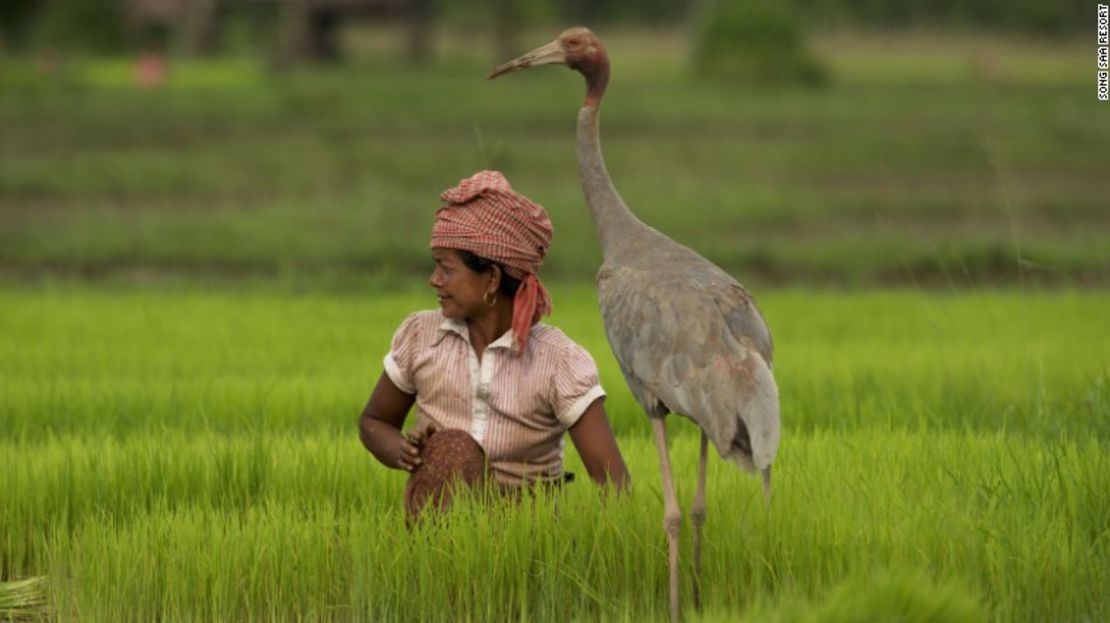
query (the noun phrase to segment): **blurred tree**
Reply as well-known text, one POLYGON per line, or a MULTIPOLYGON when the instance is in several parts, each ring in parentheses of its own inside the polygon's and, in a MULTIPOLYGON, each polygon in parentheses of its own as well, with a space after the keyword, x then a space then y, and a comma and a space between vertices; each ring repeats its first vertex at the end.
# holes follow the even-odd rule
POLYGON ((226 7, 221 6, 219 0, 190 0, 186 11, 183 31, 185 50, 188 55, 201 56, 212 55, 218 51, 220 40, 220 34, 226 7))
POLYGON ((408 57, 411 62, 420 63, 429 61, 433 56, 434 19, 436 6, 434 0, 408 0, 409 43, 408 48, 408 57))
POLYGON ((695 71, 699 76, 758 83, 797 83, 816 84, 826 80, 826 72, 806 49, 801 26, 796 15, 783 3, 772 0, 725 0, 708 3, 700 32, 695 45, 693 57, 695 71))
POLYGON ((521 27, 520 3, 516 0, 491 0, 493 13, 495 48, 495 55, 497 59, 509 59, 514 58, 521 52, 517 36, 521 27))
POLYGON ((558 5, 558 10, 560 19, 564 25, 583 25, 589 23, 588 16, 587 17, 589 3, 585 0, 556 0, 558 5))
POLYGON ((1053 35, 1074 33, 1089 29, 1093 5, 1086 0, 958 0, 792 0, 792 4, 812 20, 888 28, 927 27, 959 27, 1053 35))
POLYGON ((102 0, 46 0, 41 8, 36 25, 38 42, 51 48, 87 50, 103 52, 117 52, 127 48, 129 41, 125 8, 121 3, 102 0))
POLYGON ((578 24, 585 25, 608 22, 630 22, 642 24, 672 24, 686 16, 694 4, 693 0, 639 0, 632 2, 625 0, 555 0, 558 5, 559 17, 564 24, 578 24))
POLYGON ((524 51, 520 44, 520 35, 533 27, 551 28, 557 20, 556 0, 437 0, 437 18, 447 27, 457 32, 478 33, 488 34, 491 38, 493 57, 489 60, 498 62, 502 59, 515 57, 524 51))
POLYGON ((356 17, 374 17, 380 19, 402 17, 406 20, 408 29, 406 52, 409 59, 417 63, 428 61, 433 57, 436 4, 435 0, 279 0, 281 8, 279 66, 309 62, 334 62, 342 59, 342 52, 339 42, 339 32, 344 21, 356 17))
MULTIPOLYGON (((229 22, 249 20, 265 40, 280 37, 282 54, 294 60, 325 60, 340 57, 339 34, 342 24, 355 15, 407 20, 409 34, 406 46, 408 57, 417 62, 431 59, 435 47, 434 27, 442 16, 473 27, 491 23, 497 58, 520 52, 515 36, 523 28, 536 25, 626 23, 668 26, 684 22, 691 12, 706 6, 703 0, 161 0, 0 0, 0 47, 16 50, 37 44, 54 49, 118 52, 143 44, 151 31, 162 31, 189 54, 217 53, 229 22)), ((765 6, 782 9, 796 23, 800 17, 813 22, 888 28, 925 27, 958 27, 1064 36, 1090 30, 1093 10, 1088 0, 814 0, 762 1, 765 6)), ((721 11, 744 6, 745 0, 718 0, 721 11)))
POLYGON ((25 46, 31 39, 33 28, 35 24, 34 20, 38 11, 41 7, 41 2, 34 0, 4 0, 0 5, 0 51, 7 49, 19 49, 25 46))
POLYGON ((277 52, 274 59, 277 67, 282 68, 305 62, 311 59, 308 43, 308 6, 305 0, 286 0, 281 4, 277 52))

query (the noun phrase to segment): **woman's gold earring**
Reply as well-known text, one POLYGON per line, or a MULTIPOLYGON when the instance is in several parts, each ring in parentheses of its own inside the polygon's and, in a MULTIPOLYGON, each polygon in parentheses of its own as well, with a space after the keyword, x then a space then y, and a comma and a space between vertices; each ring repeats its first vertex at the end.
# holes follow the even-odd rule
POLYGON ((493 307, 497 302, 497 296, 496 292, 486 292, 483 296, 483 302, 489 307, 493 307), (492 293, 492 300, 489 300, 489 297, 492 293))

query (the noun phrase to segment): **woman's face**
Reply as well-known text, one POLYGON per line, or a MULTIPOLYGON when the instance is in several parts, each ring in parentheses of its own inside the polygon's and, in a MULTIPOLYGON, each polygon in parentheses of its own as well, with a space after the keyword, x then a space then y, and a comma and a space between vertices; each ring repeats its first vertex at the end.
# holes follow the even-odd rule
POLYGON ((435 289, 443 315, 448 318, 463 320, 479 315, 486 307, 482 297, 494 289, 492 272, 476 273, 466 266, 454 250, 446 249, 433 249, 432 253, 435 263, 435 267, 429 279, 429 285, 435 289))

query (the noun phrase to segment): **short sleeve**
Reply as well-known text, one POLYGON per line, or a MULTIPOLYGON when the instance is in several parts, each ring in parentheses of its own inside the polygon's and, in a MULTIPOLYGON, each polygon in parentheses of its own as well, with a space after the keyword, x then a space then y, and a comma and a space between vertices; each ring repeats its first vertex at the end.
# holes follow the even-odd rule
POLYGON ((590 405, 598 398, 606 395, 600 384, 597 366, 588 352, 579 345, 572 343, 563 352, 557 365, 553 381, 552 408, 557 419, 568 428, 574 425, 590 405))
POLYGON ((402 323, 393 336, 389 353, 385 357, 383 362, 385 372, 397 388, 408 394, 416 394, 416 389, 413 382, 413 361, 415 352, 418 347, 418 314, 414 313, 408 316, 402 323))

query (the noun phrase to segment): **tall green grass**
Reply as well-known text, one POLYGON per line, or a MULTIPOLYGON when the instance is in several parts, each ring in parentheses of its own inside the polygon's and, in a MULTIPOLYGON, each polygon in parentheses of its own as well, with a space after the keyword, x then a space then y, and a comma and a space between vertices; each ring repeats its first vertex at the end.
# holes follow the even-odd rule
MULTIPOLYGON (((0 290, 0 376, 1 426, 10 437, 36 439, 52 434, 116 433, 202 428, 225 433, 261 430, 348 430, 377 379, 393 331, 410 311, 436 306, 431 293, 302 294, 232 285, 220 294, 189 287, 159 290, 70 287, 0 290)), ((786 418, 792 430, 856 430, 867 427, 1002 429, 1031 434, 1082 433, 1110 437, 1107 314, 1110 298, 1102 293, 930 293, 898 291, 857 295, 784 289, 759 300, 776 340, 775 364, 786 418)), ((593 288, 552 283, 555 313, 551 320, 592 352, 611 397, 608 410, 618 433, 646 434, 643 417, 628 393, 605 339, 593 288)))
MULTIPOLYGON (((116 441, 96 438, 4 447, 13 467, 1 478, 9 500, 1 517, 9 573, 49 574, 56 608, 96 619, 204 618, 209 619, 306 618, 433 620, 660 618, 666 613, 666 558, 657 467, 651 441, 638 435, 620 439, 636 483, 632 496, 602 501, 588 482, 576 483, 559 496, 519 507, 463 508, 446 523, 405 532, 400 501, 404 477, 374 465, 352 435, 259 433, 254 437, 177 433, 116 441)), ((709 471, 709 517, 703 574, 708 607, 731 612, 814 599, 847 580, 880 572, 919 573, 940 582, 957 581, 997 620, 1099 620, 1108 613, 1103 588, 1110 579, 1107 542, 1110 466, 1105 443, 1092 440, 1045 440, 1001 433, 914 433, 876 430, 857 433, 814 432, 787 436, 776 468, 777 490, 772 510, 765 515, 757 483, 716 460, 709 471)), ((685 435, 672 447, 684 505, 692 494, 697 442, 685 435)))
MULTIPOLYGON (((667 611, 666 556, 658 466, 646 423, 624 388, 603 338, 591 288, 553 285, 557 324, 594 353, 610 396, 606 405, 635 483, 629 497, 603 496, 584 477, 553 497, 491 508, 466 501, 447 522, 405 531, 401 503, 404 476, 377 465, 359 444, 353 423, 377 376, 391 332, 407 312, 432 302, 421 294, 322 295, 258 289, 233 292, 164 289, 12 288, 0 292, 0 497, 0 582, 46 575, 49 606, 60 618, 94 620, 664 620, 667 611)), ((758 483, 718 460, 710 461, 704 570, 705 620, 1101 620, 1110 615, 1110 462, 1106 295, 1096 293, 935 295, 908 291, 859 295, 781 290, 759 301, 776 334, 776 372, 782 391, 784 437, 775 468, 775 504, 765 513, 758 483)), ((697 447, 696 428, 672 418, 672 452, 683 507, 692 499, 697 447)), ((575 452, 568 447, 568 469, 586 475, 575 452)), ((690 606, 689 567, 682 586, 690 606)), ((689 564, 689 524, 682 549, 689 564)))

